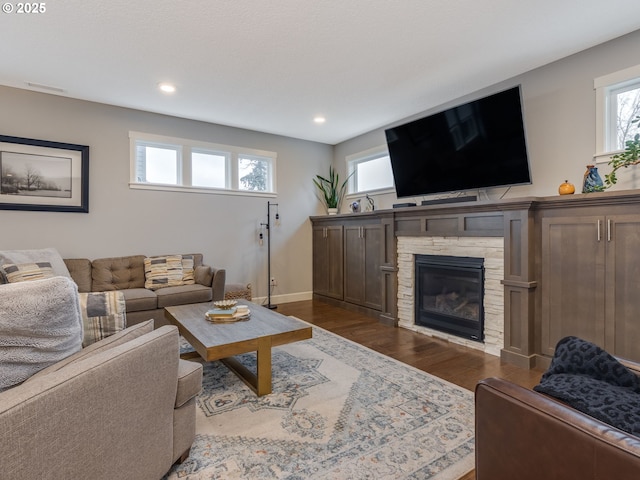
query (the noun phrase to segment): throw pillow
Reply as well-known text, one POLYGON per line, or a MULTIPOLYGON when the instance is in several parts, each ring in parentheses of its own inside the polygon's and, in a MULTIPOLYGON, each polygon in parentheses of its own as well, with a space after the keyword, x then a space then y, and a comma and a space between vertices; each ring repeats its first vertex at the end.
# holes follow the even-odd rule
POLYGON ((145 275, 145 288, 152 290, 166 287, 183 285, 183 276, 182 255, 166 255, 168 256, 148 257, 144 259, 145 275))
POLYGON ((182 267, 183 271, 182 284, 186 285, 195 284, 194 269, 194 259, 193 255, 182 255, 182 267))
POLYGON ((49 262, 55 275, 71 278, 69 271, 61 256, 55 248, 47 248, 43 249, 17 250, 10 250, 0 251, 0 265, 9 264, 19 264, 43 262, 49 262))
POLYGON ((120 291, 110 291, 108 292, 102 292, 80 293, 79 296, 84 329, 83 343, 83 347, 90 345, 125 329, 126 327, 126 310, 124 294, 120 291))
POLYGON ((2 265, 2 270, 6 278, 8 283, 12 283, 49 278, 55 276, 52 268, 50 262, 36 262, 38 263, 15 264, 6 264, 2 265))
POLYGON ((213 273, 211 267, 207 265, 200 265, 195 268, 194 273, 194 277, 195 283, 206 286, 212 286, 213 273))
POLYGON ((4 285, 0 287, 0 392, 22 382, 37 372, 73 354, 82 348, 82 322, 76 285, 70 278, 56 276, 51 278, 4 285))

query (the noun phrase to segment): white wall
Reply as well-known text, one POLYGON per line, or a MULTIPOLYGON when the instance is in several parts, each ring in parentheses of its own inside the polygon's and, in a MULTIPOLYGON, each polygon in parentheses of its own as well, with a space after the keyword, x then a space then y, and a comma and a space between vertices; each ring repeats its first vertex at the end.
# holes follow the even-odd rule
POLYGON ((272 227, 272 275, 277 278, 278 286, 273 292, 274 297, 284 294, 308 296, 311 289, 311 228, 308 216, 323 213, 313 189, 312 177, 327 170, 332 158, 332 146, 211 124, 0 86, 0 134, 90 146, 90 165, 89 214, 0 210, 0 249, 15 249, 56 247, 65 258, 95 258, 124 255, 202 252, 207 264, 227 269, 227 281, 234 283, 252 283, 254 296, 267 296, 266 241, 262 247, 257 242, 258 224, 267 220, 267 201, 278 204, 282 225, 272 227), (277 152, 277 198, 265 198, 136 190, 129 188, 129 130, 267 150, 277 152))
MULTIPOLYGON (((558 187, 566 178, 576 186, 577 192, 581 191, 582 179, 587 164, 593 163, 595 151, 595 93, 592 82, 597 77, 640 64, 640 30, 633 33, 574 55, 459 99, 399 121, 394 124, 400 124, 444 109, 454 105, 499 91, 518 84, 522 84, 523 106, 532 174, 532 185, 513 187, 506 193, 505 198, 556 195, 558 187)), ((336 145, 334 152, 334 165, 342 175, 345 170, 345 157, 385 143, 384 127, 336 145)), ((640 170, 624 170, 618 175, 619 182, 612 190, 640 188, 640 170)), ((389 208, 399 201, 394 194, 373 195, 377 208, 389 208)), ((506 187, 487 190, 490 199, 500 198, 506 191, 506 187)), ((602 177, 609 172, 607 163, 597 164, 602 177)), ((400 202, 413 201, 419 204, 423 197, 411 198, 400 202)), ((347 211, 348 202, 343 203, 343 212, 347 211)))

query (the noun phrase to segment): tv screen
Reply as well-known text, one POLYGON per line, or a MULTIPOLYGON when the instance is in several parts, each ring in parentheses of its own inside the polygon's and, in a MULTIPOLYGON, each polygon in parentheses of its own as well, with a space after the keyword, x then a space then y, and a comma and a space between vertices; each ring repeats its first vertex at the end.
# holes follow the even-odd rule
POLYGON ((520 86, 457 106, 429 116, 385 130, 397 196, 407 197, 531 183, 521 103, 520 86))

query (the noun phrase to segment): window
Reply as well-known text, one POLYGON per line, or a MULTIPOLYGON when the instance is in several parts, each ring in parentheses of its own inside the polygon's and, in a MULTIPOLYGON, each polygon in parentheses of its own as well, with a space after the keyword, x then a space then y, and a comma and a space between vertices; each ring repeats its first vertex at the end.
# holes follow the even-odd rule
POLYGON ((191 165, 192 169, 191 182, 191 186, 217 188, 226 188, 227 183, 227 166, 229 162, 229 155, 224 152, 216 152, 201 150, 193 150, 191 156, 191 165))
POLYGON ((610 144, 611 150, 619 150, 624 149, 626 141, 632 139, 635 134, 635 126, 632 127, 631 121, 640 114, 640 79, 636 79, 633 83, 609 89, 609 123, 612 129, 610 133, 610 144))
POLYGON ((394 185, 393 176, 389 154, 386 146, 381 146, 356 154, 347 157, 347 170, 350 175, 348 193, 352 194, 368 192, 376 190, 392 190, 394 185))
POLYGON ((272 178, 271 171, 271 163, 269 158, 253 155, 241 155, 239 158, 239 177, 240 183, 239 187, 241 190, 258 191, 271 191, 270 180, 272 178))
POLYGON ((596 141, 596 159, 603 161, 609 161, 610 154, 624 149, 626 140, 631 140, 638 131, 637 124, 631 124, 632 120, 640 114, 640 65, 595 79, 594 86, 596 93, 596 120, 597 124, 596 141))
POLYGON ((174 185, 178 184, 178 177, 180 162, 180 151, 179 147, 168 145, 158 145, 146 142, 141 142, 136 145, 136 158, 137 162, 136 175, 137 181, 161 184, 170 184, 174 185))
POLYGON ((130 132, 131 154, 131 188, 166 190, 195 191, 209 193, 229 193, 249 192, 257 194, 266 194, 275 193, 275 164, 277 155, 273 152, 224 145, 203 143, 136 132, 130 132))

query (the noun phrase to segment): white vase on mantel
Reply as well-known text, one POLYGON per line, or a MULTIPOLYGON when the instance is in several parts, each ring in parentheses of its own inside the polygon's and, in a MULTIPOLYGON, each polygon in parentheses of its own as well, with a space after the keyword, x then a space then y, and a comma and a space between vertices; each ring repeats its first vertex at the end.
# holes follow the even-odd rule
POLYGON ((327 208, 328 215, 337 215, 338 211, 338 209, 336 208, 327 208))

